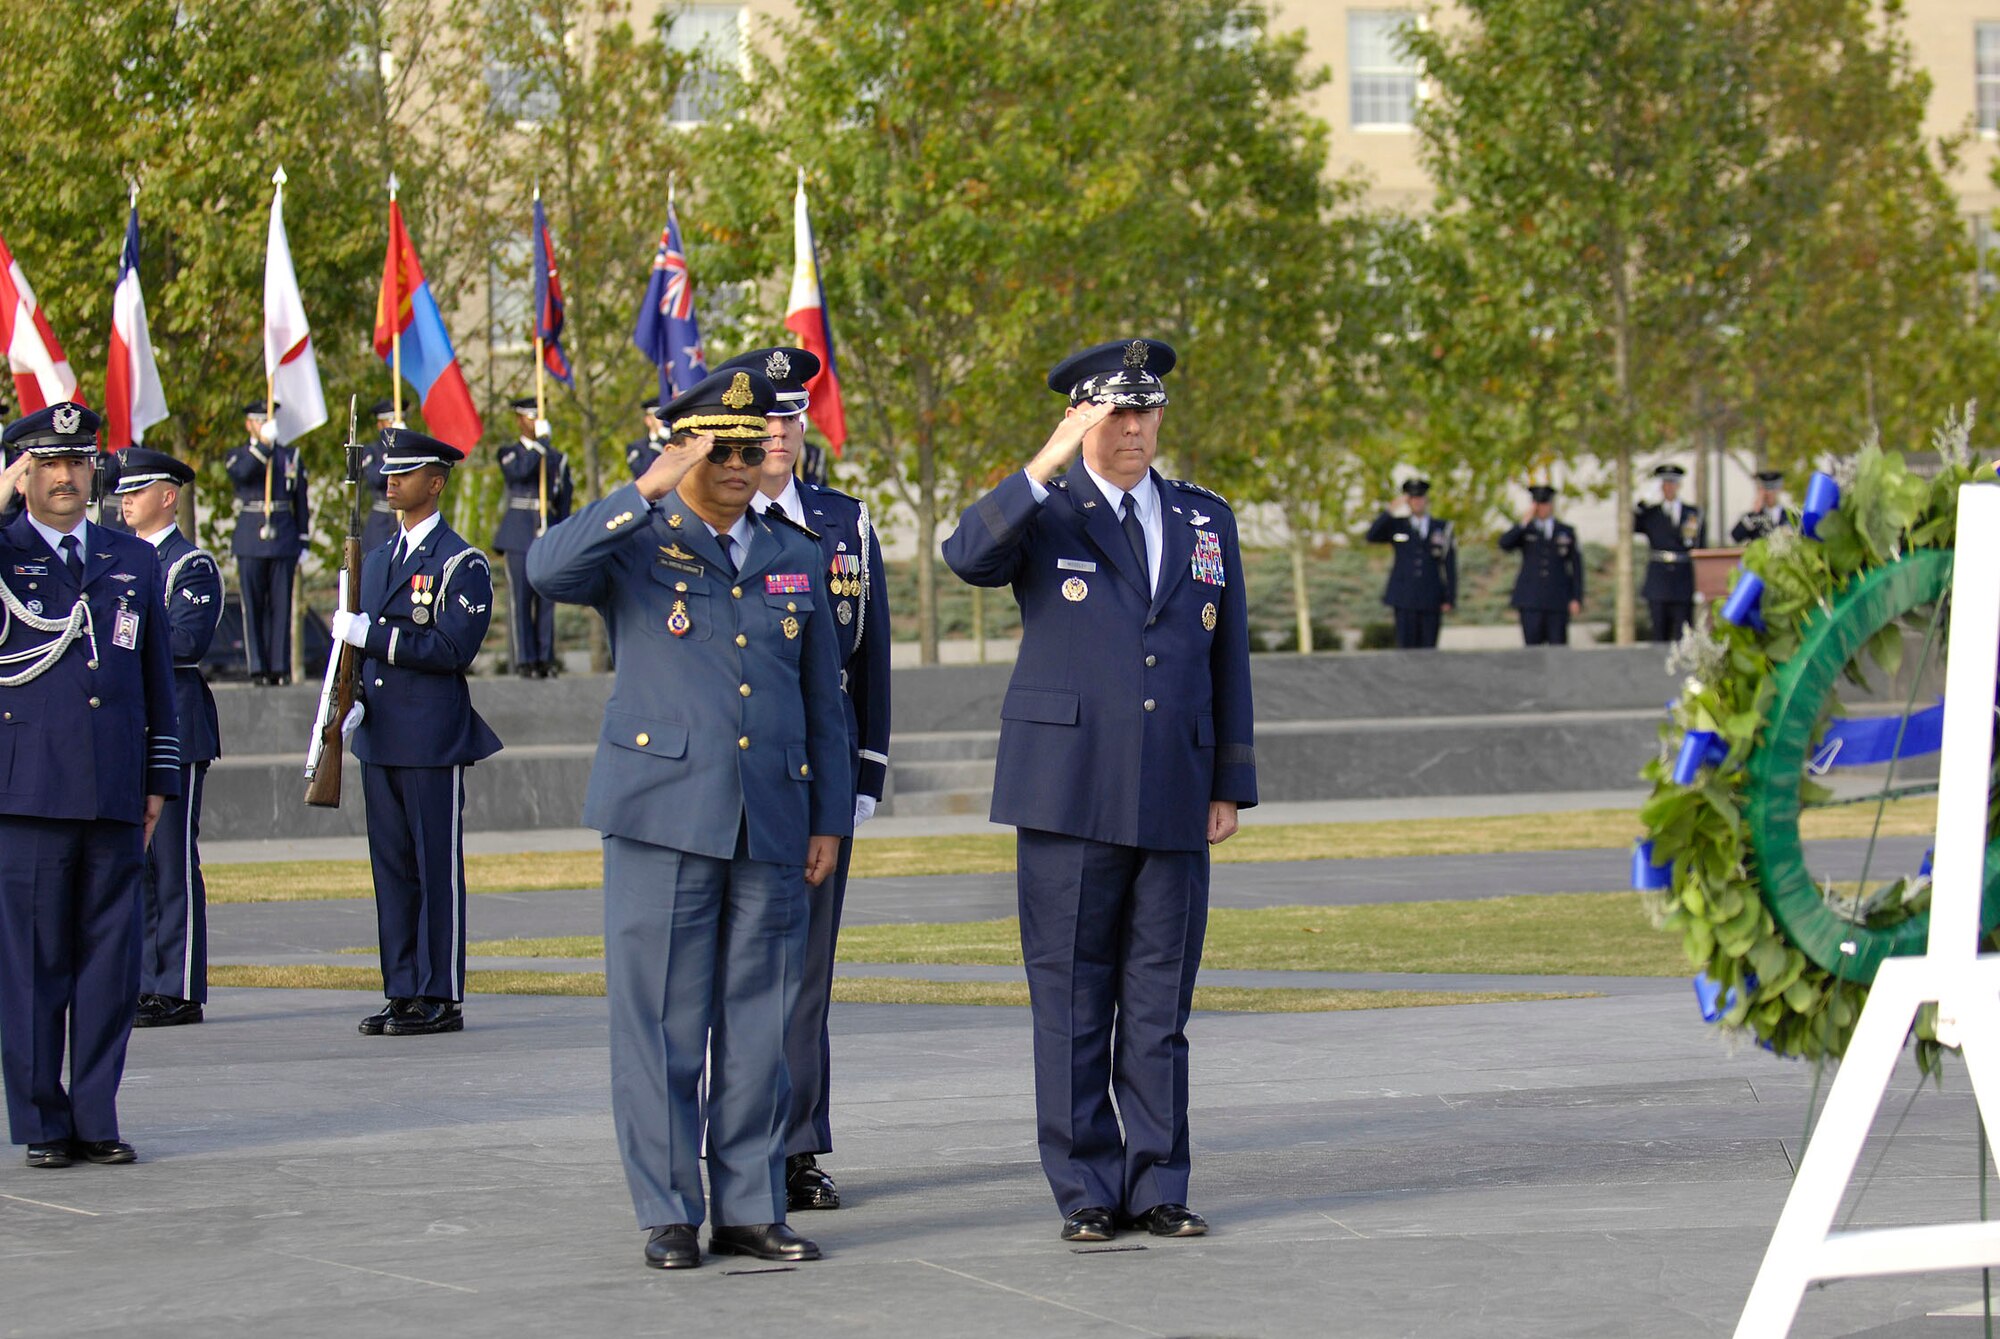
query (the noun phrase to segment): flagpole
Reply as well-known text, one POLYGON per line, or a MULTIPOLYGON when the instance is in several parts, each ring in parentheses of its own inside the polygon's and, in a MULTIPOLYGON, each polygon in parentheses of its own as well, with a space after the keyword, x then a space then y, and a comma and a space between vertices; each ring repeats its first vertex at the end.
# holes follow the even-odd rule
MULTIPOLYGON (((535 338, 534 342, 537 425, 546 419, 545 388, 544 340, 541 334, 542 311, 538 310, 534 314, 535 338)), ((538 534, 546 532, 548 513, 548 460, 546 450, 540 453, 539 484, 538 534)), ((543 243, 540 237, 531 236, 531 265, 534 249, 543 243)), ((537 204, 540 200, 539 183, 534 186, 533 198, 537 204)))
MULTIPOLYGON (((398 277, 396 297, 397 310, 388 314, 392 335, 392 387, 393 423, 399 427, 403 422, 402 389, 400 346, 401 270, 399 257, 397 264, 398 277)), ((397 199, 398 183, 396 176, 392 171, 388 184, 389 199, 393 207, 397 199)))
MULTIPOLYGON (((278 443, 276 437, 274 370, 270 361, 270 350, 266 348, 266 376, 265 421, 273 428, 270 444, 271 453, 266 463, 266 474, 263 493, 264 518, 259 530, 259 537, 267 541, 274 539, 276 531, 271 519, 274 477, 278 458, 278 443)), ((281 164, 271 178, 276 189, 276 200, 281 202, 283 185, 287 178, 281 164)))

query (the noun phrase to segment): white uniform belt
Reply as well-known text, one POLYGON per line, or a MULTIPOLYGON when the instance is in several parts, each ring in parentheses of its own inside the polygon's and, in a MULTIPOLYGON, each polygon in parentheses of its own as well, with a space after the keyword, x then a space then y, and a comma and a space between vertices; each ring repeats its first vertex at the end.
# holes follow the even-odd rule
POLYGON ((1650 555, 1652 561, 1670 564, 1678 563, 1686 560, 1688 555, 1672 552, 1655 551, 1650 555))
POLYGON ((538 498, 530 497, 510 497, 508 503, 509 509, 535 511, 540 510, 541 504, 538 498))
POLYGON ((290 510, 291 504, 287 502, 273 501, 267 504, 261 500, 245 501, 241 505, 243 511, 255 513, 262 513, 266 512, 277 513, 290 510))

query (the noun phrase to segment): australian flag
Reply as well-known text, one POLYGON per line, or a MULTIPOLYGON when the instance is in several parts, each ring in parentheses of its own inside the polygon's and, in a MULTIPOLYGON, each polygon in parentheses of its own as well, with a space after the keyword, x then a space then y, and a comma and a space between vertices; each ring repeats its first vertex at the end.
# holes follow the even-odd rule
POLYGON ((544 365, 548 373, 565 386, 573 386, 572 369, 560 344, 565 318, 564 302, 553 251, 553 245, 542 203, 538 193, 533 204, 533 270, 536 335, 542 342, 544 365))
POLYGON ((677 219, 670 199, 666 221, 633 333, 634 343, 659 370, 659 391, 663 404, 697 382, 708 373, 694 308, 692 285, 677 219))

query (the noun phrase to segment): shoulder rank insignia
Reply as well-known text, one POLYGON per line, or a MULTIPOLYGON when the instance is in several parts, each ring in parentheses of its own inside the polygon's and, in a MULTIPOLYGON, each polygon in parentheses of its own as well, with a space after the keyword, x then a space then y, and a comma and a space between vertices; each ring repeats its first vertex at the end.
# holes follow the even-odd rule
POLYGON ((768 520, 775 518, 816 542, 820 537, 819 532, 809 527, 801 520, 793 518, 787 513, 773 513, 770 509, 760 514, 768 520))

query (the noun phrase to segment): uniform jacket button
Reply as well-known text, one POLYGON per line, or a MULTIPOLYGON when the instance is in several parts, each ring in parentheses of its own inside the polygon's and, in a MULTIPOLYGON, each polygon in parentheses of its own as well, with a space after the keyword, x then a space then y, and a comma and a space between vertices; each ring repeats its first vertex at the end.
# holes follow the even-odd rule
POLYGON ((743 647, 747 646, 747 638, 744 634, 738 633, 735 638, 735 644, 739 647, 743 647))
POLYGON ((743 683, 739 685, 740 695, 746 698, 750 696, 752 692, 751 686, 747 683, 743 683))
POLYGON ((649 744, 650 740, 649 734, 645 732, 639 732, 635 738, 635 743, 642 748, 649 744))
POLYGON ((1148 712, 1153 712, 1156 708, 1156 700, 1149 698, 1144 700, 1143 704, 1143 709, 1148 712))
POLYGON ((88 705, 92 708, 97 708, 101 706, 101 698, 93 696, 88 699, 88 705))
POLYGON ((1156 666, 1157 660, 1156 655, 1148 654, 1145 658, 1144 663, 1146 667, 1152 667, 1156 666))
POLYGON ((373 680, 373 686, 378 687, 378 688, 383 686, 383 680, 379 677, 373 680))
POLYGON ((799 769, 801 777, 809 776, 809 765, 805 764, 802 764, 799 769))
POLYGON ((738 743, 740 750, 747 750, 750 745, 750 740, 747 735, 739 738, 738 743))
POLYGON ((742 590, 741 586, 732 586, 731 593, 733 598, 741 598, 742 590))

